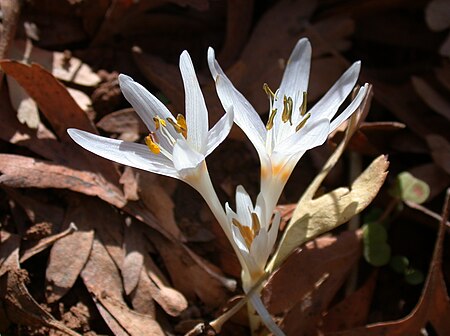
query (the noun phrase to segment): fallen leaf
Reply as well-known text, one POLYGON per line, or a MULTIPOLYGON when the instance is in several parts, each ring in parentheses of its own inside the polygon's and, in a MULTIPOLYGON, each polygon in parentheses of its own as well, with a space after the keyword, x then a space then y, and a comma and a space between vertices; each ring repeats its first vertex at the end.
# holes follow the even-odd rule
POLYGON ((0 298, 4 303, 8 318, 14 323, 32 326, 40 327, 45 326, 51 329, 56 330, 64 335, 79 336, 79 334, 71 330, 60 322, 56 320, 35 301, 28 291, 25 282, 28 277, 26 271, 20 269, 19 262, 19 246, 20 240, 19 236, 10 233, 7 237, 6 243, 3 239, 1 252, 3 253, 3 246, 6 245, 10 248, 14 247, 11 252, 3 263, 0 269, 6 269, 6 275, 0 278, 0 298))
POLYGON ((442 219, 440 223, 438 234, 428 275, 426 282, 423 288, 422 294, 416 306, 409 315, 403 318, 395 321, 383 322, 343 331, 325 334, 331 336, 369 336, 382 335, 391 336, 414 335, 419 335, 429 322, 437 335, 446 335, 450 334, 450 325, 448 318, 450 311, 450 301, 442 271, 442 262, 443 244, 445 236, 446 228, 445 224, 449 216, 450 206, 450 191, 447 189, 447 195, 443 209, 442 219))
POLYGON ((11 103, 13 107, 17 112, 17 118, 20 123, 25 124, 30 128, 35 129, 39 126, 40 120, 38 108, 35 102, 17 82, 13 77, 7 76, 8 87, 8 91, 10 96, 11 103))
POLYGON ((135 289, 139 281, 142 268, 143 268, 145 250, 144 245, 144 240, 143 232, 139 229, 139 225, 131 223, 125 227, 124 240, 124 244, 123 248, 125 256, 122 264, 121 265, 121 271, 125 293, 128 295, 135 289))
POLYGON ((283 316, 281 326, 287 335, 313 334, 317 327, 324 311, 326 311, 353 266, 360 258, 362 249, 361 240, 361 232, 355 231, 347 231, 335 237, 321 237, 307 243, 304 247, 296 249, 286 260, 279 269, 272 274, 262 292, 263 299, 271 314, 283 316))
POLYGON ((444 117, 448 120, 450 120, 450 101, 437 92, 433 87, 424 80, 418 77, 412 77, 411 81, 416 92, 430 108, 444 117))
POLYGON ((132 108, 127 108, 122 110, 121 110, 110 113, 103 117, 101 120, 97 122, 96 126, 101 129, 107 132, 112 133, 125 133, 144 134, 148 133, 148 129, 132 108))
MULTIPOLYGON (((89 291, 94 297, 103 308, 114 318, 114 322, 109 319, 104 319, 110 327, 116 329, 115 322, 129 334, 133 336, 150 335, 164 335, 162 329, 152 316, 137 313, 128 308, 124 301, 122 296, 123 292, 121 279, 119 273, 119 271, 103 245, 100 241, 94 239, 91 255, 80 275, 89 291)), ((104 316, 101 309, 100 313, 104 316)))
POLYGON ((69 206, 63 227, 66 228, 73 223, 77 226, 78 230, 70 235, 60 239, 52 246, 46 271, 46 296, 47 302, 52 303, 61 299, 72 287, 79 276, 87 261, 91 252, 94 236, 94 232, 87 218, 85 208, 81 206, 80 202, 73 199, 69 206))
POLYGON ((436 135, 430 135, 425 138, 431 150, 431 155, 435 163, 446 172, 450 175, 450 143, 443 137, 436 135))
POLYGON ((323 319, 323 326, 321 330, 326 333, 350 328, 360 326, 365 324, 369 315, 370 307, 376 283, 378 272, 374 271, 369 277, 363 286, 362 286, 343 300, 329 309, 323 319))
POLYGON ((96 196, 120 208, 124 206, 126 202, 120 190, 115 186, 105 180, 100 176, 92 172, 74 170, 65 166, 55 164, 23 156, 8 154, 0 154, 0 171, 3 175, 0 176, 0 184, 16 188, 27 188, 31 187, 42 188, 59 188, 68 189, 89 195, 96 196))

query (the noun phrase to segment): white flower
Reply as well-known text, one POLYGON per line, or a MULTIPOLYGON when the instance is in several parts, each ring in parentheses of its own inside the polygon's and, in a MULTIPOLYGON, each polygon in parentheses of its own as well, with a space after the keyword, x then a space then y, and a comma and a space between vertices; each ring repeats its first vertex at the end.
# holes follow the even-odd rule
POLYGON ((119 75, 120 87, 124 95, 149 129, 149 134, 146 138, 146 145, 107 138, 76 129, 68 129, 68 133, 75 142, 86 149, 100 156, 125 165, 160 174, 181 179, 195 187, 203 182, 197 179, 205 169, 204 160, 227 136, 233 123, 233 112, 225 114, 213 128, 208 131, 208 113, 189 53, 185 50, 180 57, 180 68, 185 90, 185 98, 186 118, 180 114, 175 118, 162 102, 131 78, 123 74, 119 75))
POLYGON ((330 133, 334 130, 358 108, 366 93, 367 86, 361 87, 357 95, 347 108, 335 118, 334 117, 340 106, 355 86, 360 70, 360 62, 354 63, 340 78, 314 107, 307 113, 306 104, 306 95, 309 78, 311 55, 311 47, 308 39, 300 39, 296 45, 287 64, 279 89, 274 94, 265 83, 264 88, 269 97, 270 103, 270 115, 266 126, 255 110, 242 94, 236 89, 220 67, 215 58, 213 48, 208 49, 208 61, 211 73, 216 82, 216 88, 222 104, 225 110, 234 110, 234 121, 242 129, 253 144, 258 153, 261 163, 261 189, 265 199, 267 207, 274 209, 286 182, 295 166, 304 153, 308 150, 324 143, 330 133))
POLYGON ((275 243, 280 223, 280 214, 276 212, 272 221, 272 210, 268 211, 262 194, 258 195, 255 206, 254 207, 248 194, 242 186, 238 186, 236 190, 236 213, 231 209, 228 203, 224 204, 228 220, 228 224, 231 229, 233 239, 232 243, 236 244, 243 258, 245 265, 244 270, 248 272, 249 279, 249 283, 254 283, 263 275, 266 264, 275 243))

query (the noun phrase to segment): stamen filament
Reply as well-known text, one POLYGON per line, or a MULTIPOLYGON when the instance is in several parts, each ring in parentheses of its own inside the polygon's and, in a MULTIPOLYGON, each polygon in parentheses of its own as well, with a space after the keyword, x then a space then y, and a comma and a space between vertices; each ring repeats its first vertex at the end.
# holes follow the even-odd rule
POLYGON ((267 123, 266 125, 266 129, 268 130, 272 129, 272 128, 274 124, 274 119, 277 112, 277 109, 274 109, 272 110, 267 123))
POLYGON ((306 123, 309 118, 310 118, 311 114, 308 112, 302 120, 297 126, 296 128, 296 132, 300 130, 306 123))
POLYGON ((270 101, 273 101, 275 98, 275 94, 270 88, 267 83, 264 83, 263 85, 263 89, 264 91, 267 95, 270 101))

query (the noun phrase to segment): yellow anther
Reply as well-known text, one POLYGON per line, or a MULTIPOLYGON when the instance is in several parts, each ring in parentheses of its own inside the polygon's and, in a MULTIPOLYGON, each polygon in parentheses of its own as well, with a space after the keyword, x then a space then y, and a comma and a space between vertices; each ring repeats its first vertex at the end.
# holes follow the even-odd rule
POLYGON ((274 118, 277 112, 277 109, 274 109, 272 110, 267 123, 266 125, 266 129, 268 130, 272 129, 273 125, 274 118))
POLYGON ((252 225, 253 237, 257 236, 259 232, 261 227, 260 222, 258 216, 255 212, 253 212, 251 213, 252 221, 252 225))
POLYGON ((155 154, 159 154, 161 150, 160 151, 160 146, 157 144, 155 135, 152 133, 149 134, 149 135, 145 137, 145 142, 150 151, 155 154))
POLYGON ((293 102, 291 97, 288 97, 284 96, 283 101, 284 109, 283 107, 282 117, 282 121, 285 122, 289 121, 292 126, 292 122, 291 118, 292 116, 293 102))
POLYGON ((166 127, 166 121, 157 116, 153 117, 153 122, 154 120, 156 130, 159 130, 160 126, 166 127))
POLYGON ((241 234, 244 239, 246 245, 249 250, 254 237, 252 230, 249 227, 245 226, 244 226, 235 218, 233 218, 232 221, 233 225, 235 225, 239 230, 241 234))
POLYGON ((178 114, 176 122, 173 118, 167 118, 167 120, 174 128, 176 132, 182 134, 186 139, 187 135, 187 127, 185 119, 183 115, 179 114, 178 114))
POLYGON ((303 98, 302 103, 299 109, 300 109, 300 113, 302 117, 303 116, 306 114, 307 106, 307 93, 305 90, 303 93, 303 98))
POLYGON ((183 115, 182 114, 178 114, 177 117, 177 123, 181 129, 183 131, 181 132, 184 138, 187 138, 187 126, 186 121, 183 115))
POLYGON ((302 120, 297 126, 296 128, 296 132, 300 130, 306 123, 309 118, 310 118, 311 114, 308 112, 302 120))
POLYGON ((275 96, 274 92, 271 90, 267 83, 264 83, 263 85, 263 89, 264 91, 267 95, 270 100, 274 100, 275 96))

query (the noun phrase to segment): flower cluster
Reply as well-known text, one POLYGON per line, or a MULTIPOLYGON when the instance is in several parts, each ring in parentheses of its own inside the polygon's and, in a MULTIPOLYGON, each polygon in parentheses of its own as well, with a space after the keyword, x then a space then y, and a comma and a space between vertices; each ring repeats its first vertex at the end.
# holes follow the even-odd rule
MULTIPOLYGON (((311 47, 308 39, 300 39, 296 45, 289 59, 279 88, 273 92, 265 83, 263 88, 269 98, 269 117, 266 125, 245 97, 237 90, 216 61, 213 48, 208 50, 208 63, 225 115, 209 130, 207 108, 189 54, 185 51, 181 54, 179 65, 185 92, 185 115, 179 114, 175 117, 159 100, 142 86, 126 75, 119 75, 120 89, 147 126, 149 133, 145 138, 145 144, 132 143, 103 137, 75 129, 67 130, 73 140, 86 149, 105 158, 133 167, 183 180, 200 192, 211 209, 231 243, 241 263, 244 292, 248 292, 262 277, 276 241, 281 216, 274 211, 284 186, 297 163, 306 151, 324 143, 331 132, 356 111, 366 94, 367 86, 360 87, 356 96, 344 110, 336 116, 338 110, 355 86, 360 70, 360 62, 354 63, 338 80, 314 107, 308 111, 306 102, 311 58, 311 47), (228 135, 234 122, 241 128, 255 147, 261 161, 261 189, 254 206, 243 186, 238 186, 236 192, 236 211, 232 210, 228 203, 221 205, 210 179, 205 159, 228 135)), ((273 334, 283 335, 273 321, 267 321, 268 314, 258 297, 249 298, 273 334)))

